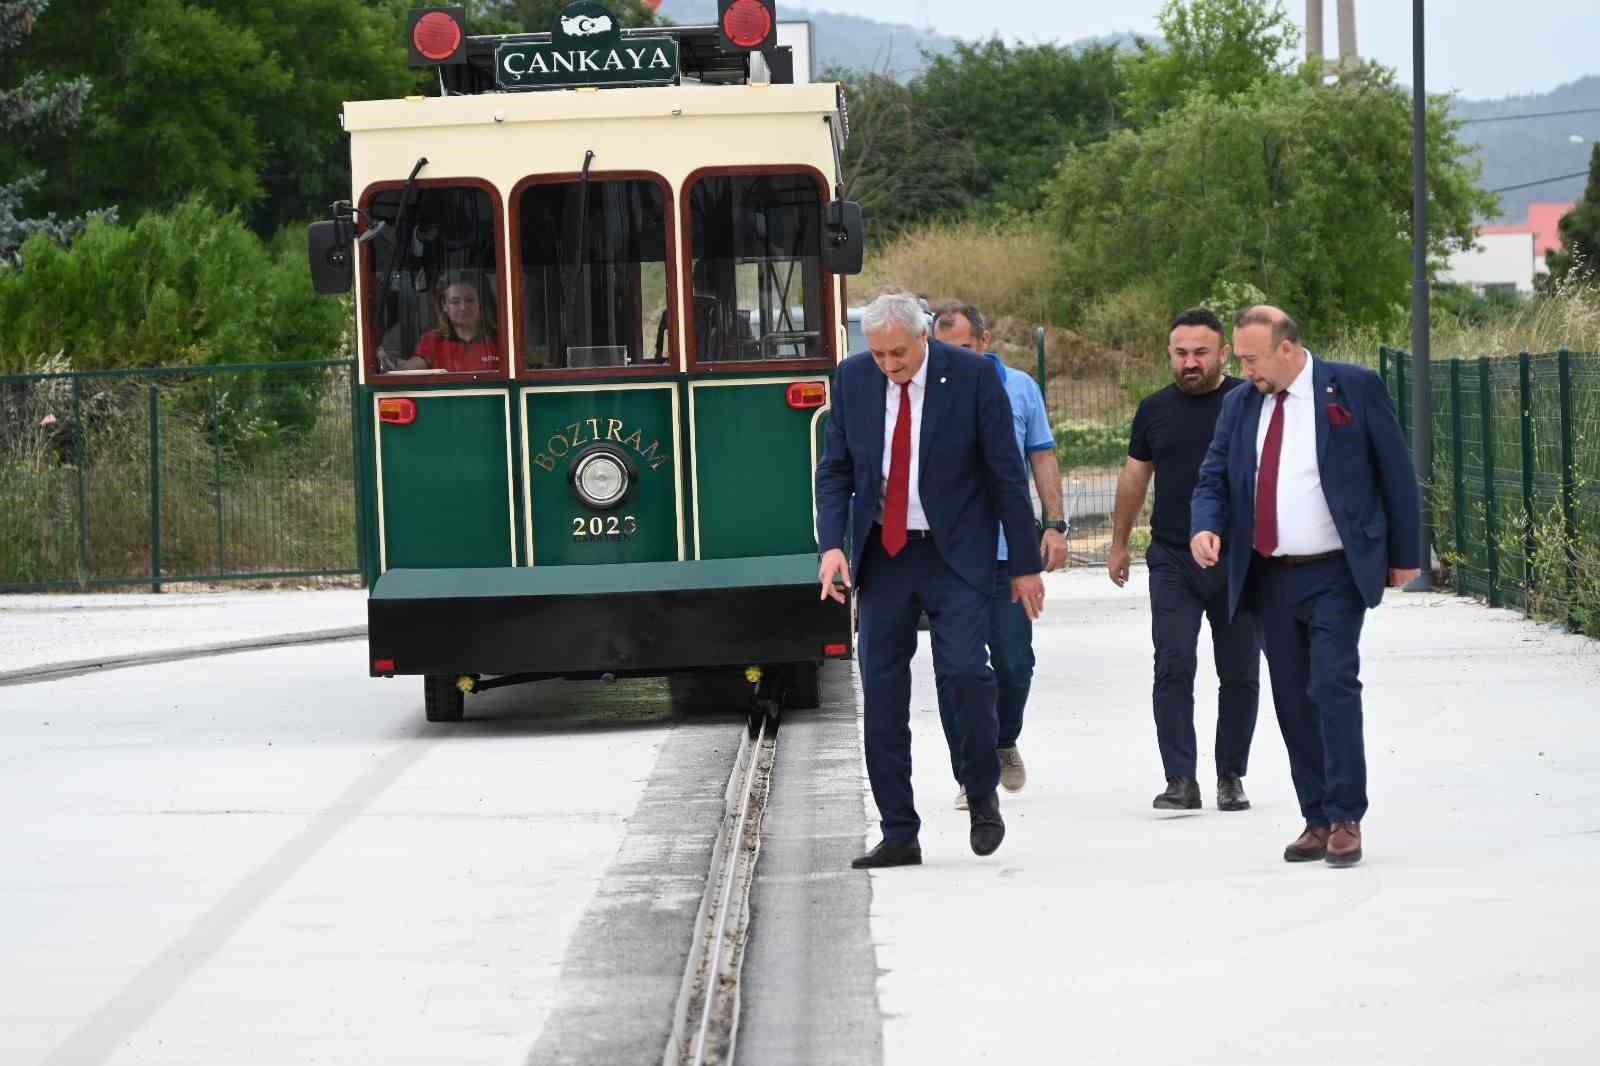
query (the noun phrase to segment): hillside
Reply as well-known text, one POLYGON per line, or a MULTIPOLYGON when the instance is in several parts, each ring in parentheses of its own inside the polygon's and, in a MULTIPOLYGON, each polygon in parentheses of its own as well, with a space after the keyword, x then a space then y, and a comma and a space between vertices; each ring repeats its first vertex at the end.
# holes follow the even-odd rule
MULTIPOLYGON (((819 72, 834 67, 862 70, 889 70, 900 77, 909 78, 922 68, 922 51, 942 54, 952 51, 957 41, 953 38, 935 34, 924 34, 911 25, 882 22, 868 18, 810 10, 786 0, 779 7, 781 19, 811 21, 817 56, 816 67, 819 72)), ((679 24, 714 24, 716 17, 716 0, 664 0, 660 12, 679 24)))
MULTIPOLYGON (((1463 138, 1479 146, 1483 170, 1481 184, 1492 189, 1586 170, 1593 141, 1600 140, 1600 76, 1588 76, 1544 94, 1532 94, 1485 101, 1459 100, 1454 109, 1458 116, 1469 119, 1594 108, 1588 113, 1524 120, 1473 123, 1462 128, 1463 138), (1572 136, 1583 137, 1582 143, 1573 143, 1572 136)), ((1523 221, 1527 205, 1536 201, 1574 200, 1582 195, 1585 179, 1580 177, 1501 193, 1501 220, 1523 221)))

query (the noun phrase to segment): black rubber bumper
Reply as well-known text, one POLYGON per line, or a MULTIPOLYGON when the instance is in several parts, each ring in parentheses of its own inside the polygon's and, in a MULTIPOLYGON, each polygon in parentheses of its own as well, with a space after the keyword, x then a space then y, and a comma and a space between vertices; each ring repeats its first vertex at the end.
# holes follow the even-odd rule
POLYGON ((380 577, 369 599, 370 673, 375 676, 445 674, 531 674, 552 676, 665 674, 705 667, 763 665, 848 657, 851 640, 849 607, 819 598, 814 555, 732 560, 484 570, 395 570, 380 577))

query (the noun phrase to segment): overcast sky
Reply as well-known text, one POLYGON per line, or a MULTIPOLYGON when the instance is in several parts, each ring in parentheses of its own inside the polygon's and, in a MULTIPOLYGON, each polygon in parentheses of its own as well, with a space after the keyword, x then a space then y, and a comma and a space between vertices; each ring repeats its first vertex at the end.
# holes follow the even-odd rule
MULTIPOLYGON (((1428 0, 1426 22, 1426 80, 1429 91, 1459 90, 1467 98, 1482 99, 1545 91, 1588 74, 1600 74, 1600 4, 1595 0, 1428 0)), ((923 12, 935 32, 968 38, 999 34, 1005 39, 1069 41, 1119 32, 1155 33, 1160 0, 864 0, 779 0, 780 16, 807 7, 918 25, 923 12)), ((1397 69, 1402 81, 1411 84, 1412 4, 1406 0, 1356 0, 1358 45, 1363 55, 1397 69)), ((1324 0, 1326 51, 1337 53, 1336 0, 1324 0)), ((1284 0, 1297 26, 1304 24, 1304 0, 1284 0)))

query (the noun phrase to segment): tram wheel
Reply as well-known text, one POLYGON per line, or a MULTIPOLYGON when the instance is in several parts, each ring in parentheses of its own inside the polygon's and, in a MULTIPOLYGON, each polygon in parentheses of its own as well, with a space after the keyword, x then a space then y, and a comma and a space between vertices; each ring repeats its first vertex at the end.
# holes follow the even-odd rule
POLYGON ((784 669, 786 673, 782 693, 781 710, 810 710, 820 706, 820 664, 815 662, 788 664, 784 669))
POLYGON ((426 675, 424 679, 425 711, 426 720, 430 722, 461 722, 464 717, 464 693, 457 687, 455 675, 426 675))

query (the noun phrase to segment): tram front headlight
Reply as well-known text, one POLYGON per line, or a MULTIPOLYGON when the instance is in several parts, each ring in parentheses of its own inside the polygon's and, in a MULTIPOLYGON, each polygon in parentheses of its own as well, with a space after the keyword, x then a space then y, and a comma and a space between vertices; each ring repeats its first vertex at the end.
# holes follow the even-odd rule
POLYGON ((626 496, 631 484, 631 477, 625 456, 611 448, 596 448, 581 455, 575 460, 572 472, 572 484, 581 501, 593 509, 607 509, 619 505, 626 496))

